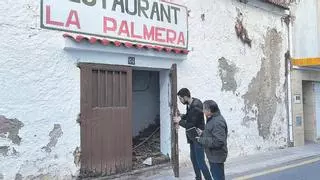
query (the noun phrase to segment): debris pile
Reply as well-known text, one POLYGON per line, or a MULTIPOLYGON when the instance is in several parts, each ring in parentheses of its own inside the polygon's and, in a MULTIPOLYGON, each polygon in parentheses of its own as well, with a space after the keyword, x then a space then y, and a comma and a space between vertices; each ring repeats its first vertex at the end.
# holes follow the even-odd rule
POLYGON ((133 140, 133 169, 137 169, 155 165, 165 163, 169 161, 169 158, 166 156, 161 154, 160 147, 160 127, 158 126, 154 126, 154 125, 147 128, 136 137, 133 140))

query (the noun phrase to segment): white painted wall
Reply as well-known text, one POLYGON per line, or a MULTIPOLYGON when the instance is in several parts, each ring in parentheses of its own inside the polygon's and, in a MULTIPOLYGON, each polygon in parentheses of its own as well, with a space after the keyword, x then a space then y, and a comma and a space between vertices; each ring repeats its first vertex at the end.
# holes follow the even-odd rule
MULTIPOLYGON (((287 33, 285 24, 281 22, 282 12, 268 6, 260 6, 264 8, 262 9, 249 5, 242 4, 234 0, 205 0, 197 1, 191 0, 175 1, 180 4, 184 4, 190 9, 189 26, 189 43, 191 51, 187 57, 179 55, 151 51, 112 47, 107 47, 85 43, 78 44, 70 40, 64 40, 61 33, 39 29, 39 2, 28 0, 18 3, 13 1, 3 0, 0 4, 0 28, 1 32, 0 53, 0 76, 5 78, 0 78, 0 115, 4 115, 9 118, 16 118, 23 122, 25 126, 19 131, 22 142, 20 146, 12 144, 8 139, 0 137, 0 146, 8 145, 15 148, 19 153, 18 155, 0 156, 0 173, 7 179, 14 179, 16 173, 20 173, 24 178, 30 175, 67 176, 76 174, 78 169, 73 161, 73 150, 80 145, 80 137, 79 126, 76 122, 80 101, 80 81, 79 70, 75 64, 79 62, 89 62, 127 65, 127 57, 134 55, 136 59, 136 66, 141 67, 163 69, 169 69, 172 63, 178 63, 178 88, 185 87, 189 88, 194 96, 202 100, 213 99, 218 102, 227 121, 230 130, 229 147, 230 157, 246 155, 277 148, 286 144, 284 140, 287 136, 286 122, 284 79, 284 56, 280 57, 280 82, 277 86, 276 95, 279 100, 272 123, 270 133, 275 135, 265 140, 259 135, 257 124, 254 120, 248 127, 242 126, 242 120, 245 115, 243 111, 245 105, 242 96, 248 92, 250 83, 257 75, 262 63, 264 38, 268 29, 275 28, 280 32, 283 40, 281 51, 283 55, 287 49, 287 33), (219 76, 218 61, 222 56, 234 63, 238 69, 235 78, 238 86, 235 93, 228 91, 221 91, 222 83, 219 76), (244 23, 252 40, 252 48, 242 44, 235 34, 234 28, 237 15, 237 7, 244 15, 244 23), (43 152, 41 148, 49 142, 49 133, 53 128, 53 124, 60 124, 64 133, 50 153, 43 152), (201 14, 205 14, 205 20, 201 21, 201 14), (277 13, 270 13, 269 9, 277 13)), ((166 122, 161 124, 162 151, 170 153, 170 118, 167 93, 168 71, 160 71, 161 117, 166 122)), ((179 139, 181 161, 189 160, 189 148, 186 142, 184 130, 180 128, 179 139)), ((185 108, 179 105, 182 112, 185 108)))
POLYGON ((160 73, 160 117, 161 121, 160 126, 160 135, 161 143, 160 147, 163 154, 171 156, 171 130, 170 126, 171 126, 170 105, 170 96, 171 92, 169 73, 171 72, 168 70, 161 70, 160 73))
POLYGON ((293 22, 293 58, 305 58, 320 57, 320 27, 319 23, 320 19, 320 2, 317 0, 306 0, 292 6, 292 12, 295 18, 293 22))
POLYGON ((21 128, 19 135, 22 139, 21 144, 17 145, 13 144, 9 139, 0 137, 0 146, 10 146, 10 151, 7 156, 0 155, 0 174, 2 174, 4 179, 9 180, 15 179, 15 175, 19 173, 25 178, 31 175, 37 176, 41 174, 45 176, 56 176, 59 180, 64 177, 68 178, 72 175, 76 175, 78 168, 74 163, 73 151, 80 145, 79 126, 76 122, 77 117, 80 110, 80 75, 79 70, 75 65, 76 59, 66 53, 62 50, 64 43, 61 33, 44 30, 39 29, 39 8, 40 2, 29 0, 17 3, 12 1, 5 0, 0 2, 0 78, 0 114, 10 118, 16 118, 24 123, 24 127, 21 128), (63 134, 58 140, 57 144, 49 154, 41 148, 50 142, 49 132, 54 128, 54 124, 60 124, 63 134), (13 148, 17 151, 17 155, 13 155, 13 148))

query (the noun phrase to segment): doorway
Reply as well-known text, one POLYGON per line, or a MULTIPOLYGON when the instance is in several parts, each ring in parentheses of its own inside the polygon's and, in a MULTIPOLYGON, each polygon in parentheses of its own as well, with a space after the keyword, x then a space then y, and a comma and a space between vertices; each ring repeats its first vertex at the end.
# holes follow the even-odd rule
POLYGON ((305 142, 308 143, 312 143, 319 142, 320 134, 320 84, 319 82, 309 81, 304 81, 302 82, 303 92, 303 106, 304 126, 304 130, 305 142))
POLYGON ((132 118, 133 136, 133 169, 137 169, 164 163, 169 161, 169 157, 161 153, 160 122, 161 124, 160 115, 160 90, 159 75, 159 71, 133 70, 132 77, 132 104, 133 114, 132 118))
POLYGON ((81 114, 80 118, 81 132, 81 175, 86 177, 95 176, 102 176, 126 172, 136 168, 153 165, 169 161, 170 157, 176 177, 178 175, 178 140, 177 131, 173 125, 172 120, 177 108, 177 99, 176 95, 177 89, 176 65, 174 64, 171 70, 132 70, 132 67, 97 64, 80 63, 81 75, 81 114), (144 150, 141 152, 137 151, 140 149, 144 150))

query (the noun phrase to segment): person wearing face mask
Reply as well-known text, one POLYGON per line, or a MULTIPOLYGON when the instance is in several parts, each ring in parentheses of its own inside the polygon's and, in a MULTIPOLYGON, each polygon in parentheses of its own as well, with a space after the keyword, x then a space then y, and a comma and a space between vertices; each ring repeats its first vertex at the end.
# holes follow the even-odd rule
MULTIPOLYGON (((190 91, 186 88, 181 88, 177 94, 177 95, 179 99, 182 104, 186 105, 186 114, 179 116, 175 116, 174 121, 178 127, 179 125, 183 127, 187 130, 192 128, 196 128, 202 130, 204 130, 204 122, 203 107, 202 103, 199 99, 191 97, 190 91)), ((190 145, 190 156, 194 171, 196 176, 196 180, 200 180, 202 179, 201 172, 206 180, 212 180, 212 175, 211 177, 210 171, 205 161, 204 148, 197 142, 191 138, 187 136, 187 140, 190 145)))
POLYGON ((221 114, 218 106, 216 102, 212 100, 208 100, 203 103, 203 112, 207 120, 204 131, 198 128, 198 133, 202 135, 196 138, 199 144, 200 144, 205 148, 205 152, 210 164, 210 169, 212 176, 215 180, 225 180, 224 163, 226 160, 228 154, 227 143, 228 128, 226 122, 224 118, 221 114))

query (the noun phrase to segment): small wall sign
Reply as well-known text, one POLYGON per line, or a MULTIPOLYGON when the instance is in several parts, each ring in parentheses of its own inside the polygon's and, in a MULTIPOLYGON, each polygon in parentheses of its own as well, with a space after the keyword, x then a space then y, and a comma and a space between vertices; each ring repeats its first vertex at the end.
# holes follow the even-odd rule
POLYGON ((297 104, 301 104, 301 95, 300 94, 296 94, 295 96, 294 94, 294 103, 297 104))
POLYGON ((135 57, 128 57, 128 64, 131 65, 135 65, 135 57))
POLYGON ((302 125, 302 117, 299 115, 297 115, 296 118, 296 125, 297 127, 301 127, 302 125))

